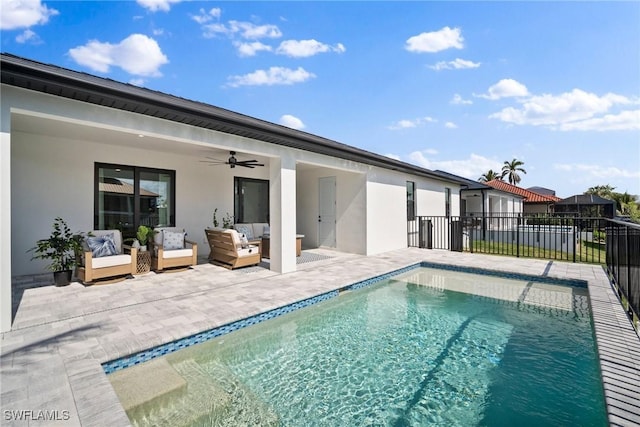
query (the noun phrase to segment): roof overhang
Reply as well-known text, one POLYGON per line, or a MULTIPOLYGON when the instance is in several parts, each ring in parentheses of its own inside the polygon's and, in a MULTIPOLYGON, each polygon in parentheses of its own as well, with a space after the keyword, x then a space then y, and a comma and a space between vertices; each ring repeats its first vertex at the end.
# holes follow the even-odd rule
POLYGON ((0 54, 1 83, 8 85, 102 106, 244 137, 282 146, 299 149, 324 155, 451 183, 461 184, 456 180, 434 173, 433 171, 308 133, 296 130, 210 105, 127 84, 34 61, 8 54, 0 54))

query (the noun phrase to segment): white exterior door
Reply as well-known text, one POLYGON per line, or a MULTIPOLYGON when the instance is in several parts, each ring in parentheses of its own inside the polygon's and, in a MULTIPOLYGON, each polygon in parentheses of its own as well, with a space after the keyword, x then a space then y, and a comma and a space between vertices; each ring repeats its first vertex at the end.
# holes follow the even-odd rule
POLYGON ((319 211, 318 220, 319 246, 336 248, 336 177, 323 177, 319 179, 319 211))

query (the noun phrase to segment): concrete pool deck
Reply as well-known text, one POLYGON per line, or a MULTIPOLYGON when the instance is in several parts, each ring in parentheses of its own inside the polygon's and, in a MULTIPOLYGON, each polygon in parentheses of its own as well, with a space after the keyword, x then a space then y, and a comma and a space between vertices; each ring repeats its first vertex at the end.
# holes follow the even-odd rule
POLYGON ((1 425, 127 426, 131 425, 102 367, 102 363, 325 292, 422 261, 587 281, 593 314, 609 421, 611 425, 640 425, 640 342, 600 266, 551 261, 408 248, 369 257, 319 250, 313 252, 332 258, 300 265, 295 273, 277 274, 265 269, 239 270, 231 271, 209 264, 201 264, 188 271, 158 274, 150 273, 114 284, 88 287, 75 283, 67 287, 37 286, 37 282, 21 281, 14 284, 16 312, 12 330, 1 336, 0 383, 1 425), (31 421, 16 420, 19 415, 31 421))

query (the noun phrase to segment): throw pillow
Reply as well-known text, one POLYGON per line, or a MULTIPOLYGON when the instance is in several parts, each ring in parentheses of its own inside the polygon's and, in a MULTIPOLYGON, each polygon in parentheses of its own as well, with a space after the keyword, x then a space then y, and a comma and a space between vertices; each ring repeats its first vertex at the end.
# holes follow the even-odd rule
POLYGON ((270 227, 269 225, 265 225, 264 227, 263 225, 263 236, 270 236, 270 227))
POLYGON ((247 236, 244 234, 242 234, 241 237, 241 246, 243 249, 249 247, 249 244, 247 236))
POLYGON ((106 235, 88 237, 86 241, 89 248, 92 252, 93 257, 97 258, 102 257, 116 255, 117 253, 115 246, 115 239, 113 233, 105 234, 106 235))
POLYGON ((254 239, 252 227, 250 225, 246 224, 238 224, 234 225, 234 227, 236 231, 241 234, 244 234, 248 240, 252 240, 254 239))
POLYGON ((167 230, 163 230, 163 244, 164 250, 169 250, 184 249, 185 232, 176 232, 167 230))

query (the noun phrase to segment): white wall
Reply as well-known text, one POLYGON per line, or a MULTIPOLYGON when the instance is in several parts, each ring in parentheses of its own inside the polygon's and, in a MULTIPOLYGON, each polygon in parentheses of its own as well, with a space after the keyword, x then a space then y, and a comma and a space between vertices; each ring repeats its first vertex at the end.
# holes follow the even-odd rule
POLYGON ((371 168, 368 178, 367 187, 367 256, 391 250, 407 247, 407 203, 406 181, 413 181, 416 185, 416 214, 420 216, 445 216, 445 187, 451 188, 451 215, 456 216, 460 214, 459 187, 452 183, 448 183, 391 171, 379 168, 371 168))
POLYGON ((0 224, 0 333, 11 329, 12 309, 11 280, 11 261, 13 256, 11 245, 12 238, 11 231, 11 145, 10 122, 10 112, 6 105, 2 104, 0 111, 0 224))
POLYGON ((352 173, 335 169, 316 167, 317 168, 300 167, 297 173, 297 225, 298 233, 304 234, 303 247, 308 248, 318 247, 319 231, 318 227, 319 201, 319 178, 332 176, 336 176, 336 250, 363 255, 366 251, 366 202, 365 183, 366 175, 362 173, 352 173))

